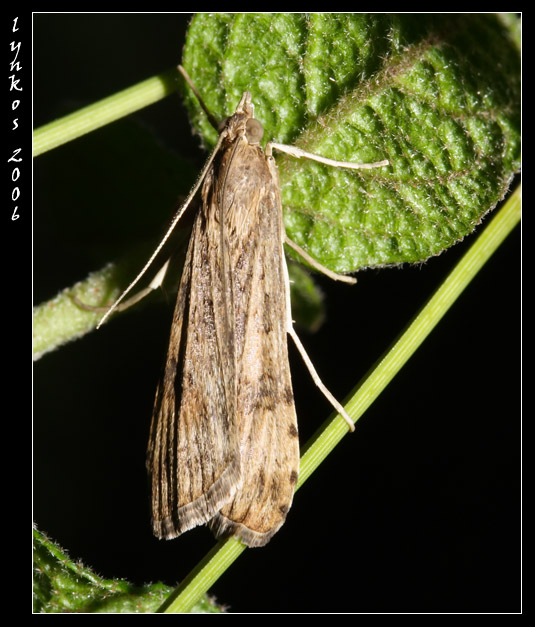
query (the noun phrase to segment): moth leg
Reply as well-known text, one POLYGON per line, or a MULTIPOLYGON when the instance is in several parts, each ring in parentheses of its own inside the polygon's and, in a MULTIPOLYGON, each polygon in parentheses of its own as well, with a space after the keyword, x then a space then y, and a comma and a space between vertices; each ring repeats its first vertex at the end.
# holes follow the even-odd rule
MULTIPOLYGON (((169 258, 155 276, 149 285, 122 303, 115 307, 116 312, 124 311, 143 299, 144 297, 161 287, 162 284, 168 269, 171 258, 169 258)), ((110 310, 111 306, 91 306, 79 300, 76 296, 72 294, 71 298, 76 305, 80 308, 87 311, 102 313, 106 313, 110 310)))
POLYGON ((291 336, 305 363, 311 375, 314 382, 334 408, 342 417, 347 423, 350 431, 354 431, 355 427, 353 422, 343 407, 335 398, 322 382, 312 362, 294 329, 291 315, 290 298, 290 285, 288 271, 286 261, 283 254, 283 270, 285 278, 286 300, 286 325, 287 333, 291 336))
POLYGON ((306 261, 313 267, 320 272, 333 280, 345 282, 350 284, 354 284, 358 281, 354 278, 349 276, 338 274, 330 270, 321 264, 307 253, 307 252, 294 242, 286 234, 284 242, 294 250, 306 261))
MULTIPOLYGON (((373 163, 357 163, 334 160, 311 153, 305 151, 297 147, 273 142, 269 142, 266 146, 265 153, 268 158, 272 156, 273 149, 286 153, 297 158, 305 158, 335 167, 350 169, 370 169, 389 165, 389 160, 384 160, 373 163)), ((356 283, 356 279, 335 273, 326 268, 310 256, 300 247, 285 235, 285 242, 291 247, 311 265, 319 271, 328 276, 334 280, 342 281, 353 284, 356 283)))
POLYGON ((266 146, 265 152, 268 157, 272 155, 272 150, 275 149, 288 154, 297 158, 305 158, 335 167, 350 169, 371 169, 389 165, 389 161, 387 160, 371 163, 357 163, 334 160, 311 153, 305 151, 297 147, 273 142, 269 142, 266 146))
POLYGON ((351 419, 343 407, 335 398, 322 382, 298 336, 291 325, 288 329, 288 333, 292 338, 304 361, 311 375, 314 382, 334 408, 342 417, 348 425, 351 431, 355 430, 354 422, 351 419))

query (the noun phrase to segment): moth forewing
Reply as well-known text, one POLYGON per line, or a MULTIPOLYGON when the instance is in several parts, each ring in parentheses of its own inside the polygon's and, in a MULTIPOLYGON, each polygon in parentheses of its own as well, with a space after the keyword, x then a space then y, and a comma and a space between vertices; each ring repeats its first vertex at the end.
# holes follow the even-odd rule
POLYGON ((157 537, 173 537, 194 526, 209 521, 216 535, 234 535, 250 546, 264 545, 283 523, 290 506, 298 473, 299 455, 296 417, 287 354, 287 310, 283 248, 283 231, 278 179, 271 163, 260 148, 258 123, 248 125, 253 113, 249 94, 245 94, 235 113, 226 123, 225 137, 201 188, 201 208, 196 218, 177 299, 165 371, 156 396, 147 461, 152 486, 153 528, 157 537))
POLYGON ((212 280, 215 262, 213 256, 220 248, 212 250, 213 246, 203 227, 202 210, 195 221, 174 312, 168 354, 163 375, 156 394, 148 448, 147 467, 151 478, 153 531, 159 538, 172 538, 193 527, 207 522, 234 493, 240 482, 240 464, 234 406, 235 396, 228 393, 225 386, 233 386, 235 375, 231 326, 225 323, 224 298, 221 292, 222 281, 212 280))

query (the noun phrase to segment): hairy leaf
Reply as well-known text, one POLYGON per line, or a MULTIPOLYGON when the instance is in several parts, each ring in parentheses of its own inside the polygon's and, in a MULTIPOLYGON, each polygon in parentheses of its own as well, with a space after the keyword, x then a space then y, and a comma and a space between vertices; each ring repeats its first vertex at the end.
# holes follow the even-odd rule
MULTIPOLYGON (((390 161, 389 167, 353 172, 285 156, 278 158, 287 233, 322 263, 338 272, 351 272, 360 268, 421 261, 441 252, 468 235, 504 195, 515 172, 520 168, 520 63, 514 19, 492 14, 435 15, 250 13, 246 14, 200 14, 192 20, 182 60, 210 110, 220 119, 232 113, 244 90, 251 91, 256 108, 255 116, 265 125, 265 141, 292 143, 308 151, 339 160, 362 162, 390 161)), ((185 90, 195 125, 209 144, 217 138, 192 94, 185 90)))
MULTIPOLYGON (((74 562, 64 551, 38 530, 34 528, 34 569, 33 592, 34 612, 46 613, 152 613, 158 609, 171 592, 172 588, 161 583, 149 584, 142 586, 135 586, 124 580, 107 580, 97 575, 90 569, 79 562, 74 562)), ((219 613, 223 610, 205 596, 191 611, 198 613, 219 613)))

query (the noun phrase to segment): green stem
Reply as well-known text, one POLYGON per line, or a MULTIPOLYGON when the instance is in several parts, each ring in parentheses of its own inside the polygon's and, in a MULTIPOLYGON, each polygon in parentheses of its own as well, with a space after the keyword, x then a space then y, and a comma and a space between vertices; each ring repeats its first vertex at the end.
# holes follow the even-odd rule
MULTIPOLYGON (((345 408, 352 419, 357 421, 417 349, 465 288, 520 220, 521 206, 521 187, 519 186, 466 253, 436 292, 397 341, 386 352, 368 377, 357 387, 345 408)), ((168 613, 189 612, 198 600, 245 549, 236 539, 228 539, 218 543, 193 570, 174 592, 161 609, 168 613)), ((303 484, 348 431, 345 421, 338 415, 324 424, 305 446, 301 461, 298 488, 303 484)))
POLYGON ((203 594, 203 591, 207 591, 247 547, 234 538, 218 541, 214 547, 196 566, 167 599, 159 610, 168 613, 189 613, 203 594))
POLYGON ((108 124, 131 113, 147 106, 163 98, 177 90, 178 84, 177 80, 178 74, 177 69, 171 69, 114 94, 64 117, 40 127, 33 132, 33 153, 34 157, 108 124))

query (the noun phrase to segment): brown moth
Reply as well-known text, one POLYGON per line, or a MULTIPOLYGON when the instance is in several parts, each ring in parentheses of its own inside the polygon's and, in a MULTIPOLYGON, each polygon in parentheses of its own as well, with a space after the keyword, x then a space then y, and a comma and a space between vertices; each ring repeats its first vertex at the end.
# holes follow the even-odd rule
MULTIPOLYGON (((264 151, 259 144, 264 130, 255 117, 250 93, 245 92, 234 113, 219 126, 219 140, 190 195, 174 219, 169 230, 145 267, 101 322, 107 317, 150 266, 201 185, 200 205, 193 228, 177 298, 164 373, 156 393, 146 461, 151 485, 153 532, 159 538, 171 539, 198 525, 207 523, 217 537, 234 536, 250 547, 265 545, 283 524, 290 508, 299 470, 299 448, 297 423, 288 358, 287 335, 291 334, 316 383, 352 429, 352 420, 321 382, 292 327, 288 274, 283 247, 285 242, 295 248, 307 261, 337 280, 355 281, 324 269, 286 237, 283 225, 279 181, 272 148, 335 166, 355 169, 387 166, 388 160, 372 164, 353 164, 326 159, 289 146, 269 143, 264 151)), ((164 272, 160 272, 143 294, 160 285, 164 272)), ((203 102, 184 70, 179 68, 205 110, 203 102)), ((139 299, 139 295, 118 308, 139 299)))

